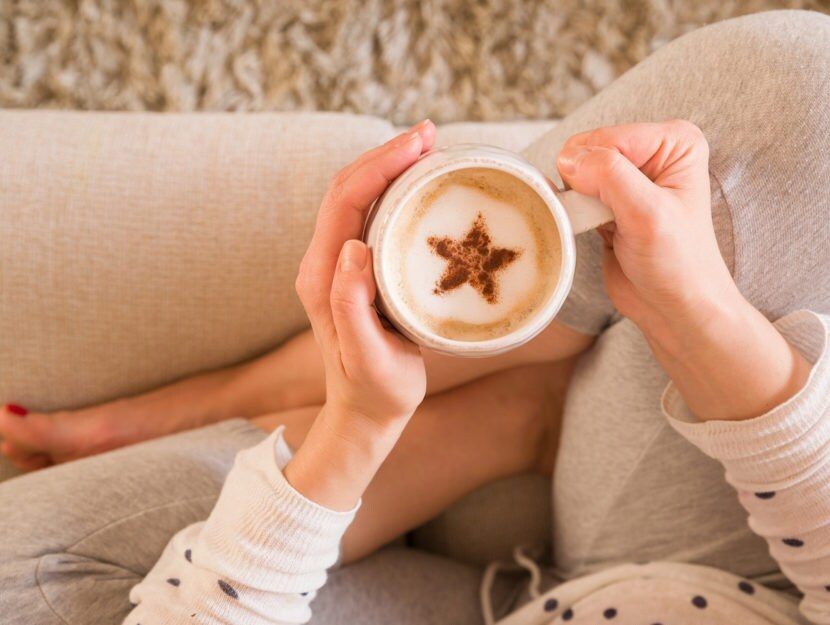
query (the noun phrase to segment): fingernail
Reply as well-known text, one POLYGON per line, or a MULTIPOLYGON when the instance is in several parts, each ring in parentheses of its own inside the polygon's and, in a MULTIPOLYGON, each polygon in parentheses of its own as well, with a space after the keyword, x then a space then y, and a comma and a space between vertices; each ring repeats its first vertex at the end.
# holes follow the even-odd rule
POLYGON ((7 404, 5 409, 9 412, 18 416, 23 417, 27 415, 29 411, 25 408, 19 405, 15 404, 7 404))
POLYGON ((586 147, 578 147, 564 150, 560 153, 557 160, 558 170, 565 175, 572 175, 578 170, 580 162, 590 151, 590 149, 586 147))
POLYGON ((366 245, 360 241, 356 240, 349 240, 344 245, 341 252, 340 267, 341 272, 345 273, 362 271, 366 264, 368 254, 366 245))

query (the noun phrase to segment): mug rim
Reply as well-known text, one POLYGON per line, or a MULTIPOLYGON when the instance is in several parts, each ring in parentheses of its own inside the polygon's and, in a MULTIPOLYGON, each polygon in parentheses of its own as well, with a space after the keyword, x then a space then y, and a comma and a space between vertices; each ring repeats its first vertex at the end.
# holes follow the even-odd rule
POLYGON ((394 194, 395 205, 387 208, 385 214, 371 216, 381 218, 373 246, 373 271, 383 313, 392 320, 401 332, 416 343, 434 351, 457 356, 490 356, 513 349, 529 341, 543 331, 555 317, 570 291, 575 271, 575 237, 565 210, 556 194, 554 185, 541 171, 517 153, 484 144, 462 144, 433 150, 424 154, 413 166, 394 181, 372 209, 376 211, 383 201, 394 194), (553 217, 559 232, 561 251, 559 279, 547 299, 527 321, 515 331, 501 336, 480 341, 467 341, 445 337, 420 324, 406 306, 402 306, 386 282, 381 261, 385 243, 393 225, 403 209, 424 186, 442 176, 458 170, 475 168, 493 169, 512 175, 529 186, 545 203, 553 217), (440 155, 449 156, 449 160, 439 163, 425 171, 415 171, 419 164, 440 155))

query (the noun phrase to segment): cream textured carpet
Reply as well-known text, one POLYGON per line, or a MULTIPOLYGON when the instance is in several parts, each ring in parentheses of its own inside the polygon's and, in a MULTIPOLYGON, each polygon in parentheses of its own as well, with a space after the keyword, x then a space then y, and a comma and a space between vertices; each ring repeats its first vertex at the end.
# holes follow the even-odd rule
POLYGON ((438 121, 465 119, 492 120, 562 116, 665 42, 703 24, 746 13, 775 8, 809 8, 830 13, 829 0, 191 0, 0 0, 0 106, 127 110, 338 110, 380 115, 401 123, 429 116, 438 121))

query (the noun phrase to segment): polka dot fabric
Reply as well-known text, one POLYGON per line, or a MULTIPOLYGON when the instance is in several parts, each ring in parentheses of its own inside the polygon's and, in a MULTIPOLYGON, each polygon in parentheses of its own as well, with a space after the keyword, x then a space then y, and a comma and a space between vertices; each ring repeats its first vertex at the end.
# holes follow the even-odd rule
POLYGON ((354 511, 343 513, 326 510, 301 496, 284 479, 281 470, 290 459, 291 454, 279 430, 257 446, 239 454, 214 511, 207 521, 189 526, 173 537, 153 570, 129 595, 134 607, 123 625, 144 625, 189 623, 236 625, 270 625, 276 623, 306 623, 311 615, 309 604, 325 580, 325 570, 336 562, 341 537, 354 515, 354 511), (295 554, 297 544, 313 546, 316 556, 298 560, 285 554, 295 554))
POLYGON ((795 603, 778 595, 773 591, 729 574, 706 567, 675 563, 658 562, 642 565, 623 565, 603 572, 564 583, 502 621, 498 625, 601 625, 690 625, 694 624, 721 625, 794 625, 801 624, 795 603))
MULTIPOLYGON (((790 579, 804 595, 801 611, 811 623, 830 623, 830 523, 830 435, 830 317, 806 311, 796 311, 775 322, 776 329, 813 365, 807 385, 785 403, 756 418, 735 422, 701 422, 690 412, 673 386, 669 386, 663 396, 663 409, 675 429, 704 452, 724 464, 727 480, 736 490, 740 501, 749 514, 749 525, 753 531, 767 540, 770 552, 790 579)), ((739 590, 749 596, 756 596, 758 587, 746 583, 739 586, 739 590)))

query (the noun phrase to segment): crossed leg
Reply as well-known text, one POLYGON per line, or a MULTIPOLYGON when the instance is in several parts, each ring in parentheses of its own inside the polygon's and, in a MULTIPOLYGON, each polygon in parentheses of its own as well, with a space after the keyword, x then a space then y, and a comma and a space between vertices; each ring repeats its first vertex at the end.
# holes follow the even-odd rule
MULTIPOLYGON (((285 425, 288 444, 299 445, 317 410, 301 409, 248 421, 238 419, 63 464, 0 483, 0 589, 0 606, 11 624, 103 625, 117 622, 129 611, 128 590, 148 572, 171 536, 181 528, 207 518, 237 451, 258 443, 274 426, 285 425)), ((552 448, 557 429, 549 427, 558 415, 557 393, 550 397, 549 382, 563 366, 537 365, 498 373, 427 399, 365 495, 363 508, 344 539, 344 562, 354 561, 371 553, 400 534, 426 520, 463 495, 488 482, 517 473, 549 469, 552 460, 543 450, 552 448)), ((378 614, 390 617, 406 605, 410 623, 434 622, 440 615, 452 615, 454 623, 474 623, 480 617, 475 599, 479 575, 478 569, 426 553, 398 549, 381 551, 338 572, 315 601, 316 614, 327 623, 359 623, 374 593, 381 587, 387 600, 377 607, 378 614), (427 595, 440 596, 443 605, 415 600, 427 595), (398 564, 409 561, 414 567, 404 570, 398 564)))

